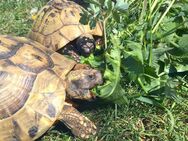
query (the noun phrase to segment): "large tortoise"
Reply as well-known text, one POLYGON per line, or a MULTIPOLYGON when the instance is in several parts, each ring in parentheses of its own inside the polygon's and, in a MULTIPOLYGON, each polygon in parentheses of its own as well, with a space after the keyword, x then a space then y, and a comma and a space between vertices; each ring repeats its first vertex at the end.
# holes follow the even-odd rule
POLYGON ((82 99, 90 99, 92 96, 89 89, 102 82, 101 72, 84 66, 64 57, 64 56, 46 48, 38 43, 22 37, 15 37, 0 35, 0 107, 0 141, 29 141, 37 139, 39 137, 49 129, 55 121, 60 120, 64 122, 71 130, 74 135, 81 138, 87 138, 91 135, 96 133, 96 126, 87 118, 80 113, 73 107, 69 103, 65 102, 65 97, 68 96, 71 98, 82 99))
POLYGON ((76 3, 72 1, 64 0, 52 0, 46 4, 38 13, 34 23, 32 29, 29 33, 28 37, 34 40, 55 51, 60 50, 58 49, 64 48, 63 53, 71 55, 75 58, 78 59, 78 55, 88 56, 88 55, 94 51, 95 47, 95 41, 93 35, 96 37, 102 36, 103 32, 103 29, 101 23, 97 23, 95 28, 91 29, 89 25, 84 25, 80 23, 80 13, 82 12, 83 8, 83 7, 76 3), (66 44, 71 43, 68 45, 66 44))

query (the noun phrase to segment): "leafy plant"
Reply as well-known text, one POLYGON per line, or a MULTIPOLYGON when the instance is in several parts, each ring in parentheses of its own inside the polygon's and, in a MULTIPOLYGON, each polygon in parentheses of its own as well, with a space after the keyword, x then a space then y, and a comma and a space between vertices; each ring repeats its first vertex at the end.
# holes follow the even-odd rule
MULTIPOLYGON (((188 60, 187 56, 188 52, 187 45, 188 47, 188 34, 180 30, 187 29, 187 18, 185 13, 188 12, 185 7, 179 7, 177 3, 182 4, 181 2, 175 2, 175 0, 169 1, 159 1, 155 0, 147 1, 148 0, 138 1, 134 0, 126 2, 122 0, 115 1, 109 0, 84 0, 90 4, 90 7, 82 14, 81 23, 90 23, 92 29, 98 21, 103 23, 104 31, 104 48, 106 49, 103 54, 101 60, 105 66, 103 70, 106 83, 102 86, 98 87, 98 92, 100 97, 119 103, 128 102, 129 97, 137 97, 137 99, 148 103, 148 101, 155 101, 161 103, 165 97, 168 97, 178 101, 176 93, 178 86, 187 84, 187 80, 183 79, 187 77, 188 67, 188 60), (126 92, 124 82, 132 84, 133 87, 138 87, 138 93, 135 93, 135 96, 131 96, 126 92), (179 11, 183 9, 181 13, 174 18, 172 11, 179 11)), ((97 57, 93 57, 90 61, 85 61, 92 65, 94 61, 97 57)))

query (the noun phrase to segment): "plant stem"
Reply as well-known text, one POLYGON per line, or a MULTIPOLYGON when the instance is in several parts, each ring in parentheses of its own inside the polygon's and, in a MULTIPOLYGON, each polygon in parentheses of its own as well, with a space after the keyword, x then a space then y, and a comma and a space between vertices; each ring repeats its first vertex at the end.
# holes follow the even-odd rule
POLYGON ((158 0, 155 0, 152 5, 151 10, 150 8, 150 13, 152 13, 154 9, 158 2, 158 0))
POLYGON ((152 34, 150 34, 150 40, 149 53, 149 66, 153 65, 152 64, 153 52, 153 41, 152 34))
POLYGON ((138 79, 138 82, 146 94, 148 93, 146 89, 145 88, 144 84, 142 82, 140 77, 138 77, 137 81, 138 79))
POLYGON ((103 29, 104 39, 104 43, 105 47, 104 47, 106 51, 107 47, 107 41, 106 37, 107 39, 106 34, 106 21, 105 20, 101 23, 103 23, 103 29))
POLYGON ((108 19, 111 15, 111 12, 104 20, 102 23, 103 25, 103 29, 104 39, 105 49, 107 49, 107 42, 106 29, 106 24, 108 19))
POLYGON ((172 6, 175 1, 176 0, 173 0, 170 4, 169 6, 159 20, 158 23, 157 23, 152 31, 153 34, 155 32, 162 21, 163 19, 166 15, 172 6))
POLYGON ((174 46, 174 47, 179 48, 180 46, 174 42, 172 41, 169 42, 174 46))
POLYGON ((139 20, 139 23, 142 23, 143 21, 143 17, 145 16, 147 9, 147 0, 144 0, 143 3, 142 9, 139 20))

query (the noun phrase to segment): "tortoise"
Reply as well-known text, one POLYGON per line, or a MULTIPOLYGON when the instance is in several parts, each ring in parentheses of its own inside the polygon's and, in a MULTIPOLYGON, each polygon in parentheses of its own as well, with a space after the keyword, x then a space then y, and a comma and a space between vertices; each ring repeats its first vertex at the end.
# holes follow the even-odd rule
POLYGON ((97 85, 102 83, 102 76, 100 71, 85 66, 65 57, 62 55, 47 48, 36 42, 24 37, 16 37, 5 35, 0 35, 0 112, 0 141, 31 141, 36 139, 43 135, 57 120, 64 122, 76 137, 79 137, 85 139, 96 134, 96 127, 93 122, 83 115, 70 104, 65 101, 66 96, 71 98, 88 100, 92 98, 90 91, 90 89, 97 85))
POLYGON ((101 41, 99 37, 103 35, 103 28, 101 23, 99 22, 97 23, 95 28, 93 29, 90 28, 89 24, 85 25, 81 24, 80 21, 81 16, 80 15, 84 8, 75 2, 66 0, 51 0, 38 12, 34 23, 31 30, 28 35, 29 38, 36 41, 53 50, 56 51, 63 48, 62 53, 65 54, 71 55, 74 59, 79 61, 79 55, 82 55, 86 57, 88 56, 95 50, 96 42, 101 41), (95 39, 93 38, 96 37, 95 39))

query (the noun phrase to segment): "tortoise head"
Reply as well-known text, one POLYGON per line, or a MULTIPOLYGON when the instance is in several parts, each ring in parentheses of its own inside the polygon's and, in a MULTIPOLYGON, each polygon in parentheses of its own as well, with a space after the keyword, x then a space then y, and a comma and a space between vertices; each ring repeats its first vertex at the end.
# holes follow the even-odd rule
POLYGON ((97 85, 100 84, 102 84, 103 80, 102 79, 102 75, 98 70, 92 69, 77 69, 79 70, 74 70, 69 73, 66 80, 66 90, 68 97, 75 99, 90 100, 94 99, 94 95, 90 92, 90 88, 91 89, 97 85))
POLYGON ((77 39, 76 43, 76 47, 79 53, 84 56, 87 57, 92 53, 94 52, 95 48, 96 44, 95 46, 95 41, 92 35, 88 34, 84 34, 82 35, 77 39))

